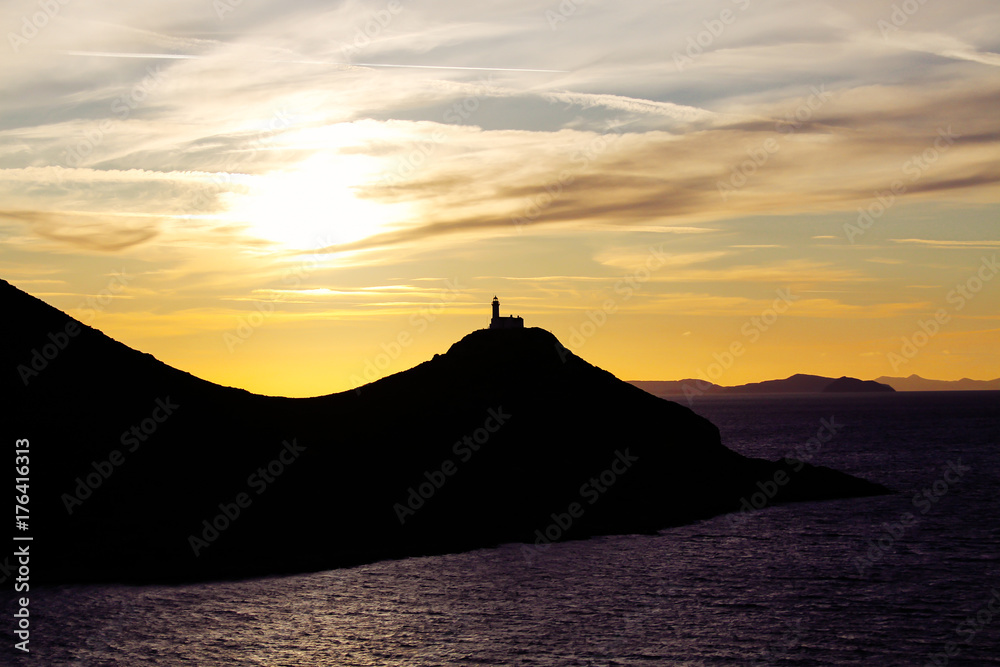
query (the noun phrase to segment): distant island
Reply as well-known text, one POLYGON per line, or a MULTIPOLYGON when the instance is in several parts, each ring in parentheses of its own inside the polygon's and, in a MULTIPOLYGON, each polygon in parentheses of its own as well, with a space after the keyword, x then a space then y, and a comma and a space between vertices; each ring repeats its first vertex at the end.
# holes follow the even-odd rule
POLYGON ((420 365, 346 392, 302 399, 263 396, 205 381, 122 344, 0 280, 4 343, 0 348, 0 391, 7 432, 27 454, 23 475, 30 476, 32 552, 32 583, 98 581, 138 582, 233 578, 329 569, 375 561, 518 543, 527 568, 551 542, 609 534, 647 533, 723 513, 754 510, 776 503, 884 494, 885 487, 841 472, 792 459, 770 461, 745 457, 723 446, 718 428, 686 407, 651 395, 572 354, 547 330, 525 327, 494 307, 491 328, 474 331, 420 365))
POLYGON ((966 378, 953 381, 926 379, 914 374, 907 377, 893 377, 883 376, 876 379, 877 382, 890 385, 897 391, 903 392, 912 391, 995 391, 1000 390, 1000 378, 991 380, 974 380, 966 378))
POLYGON ((893 392, 942 391, 1000 391, 1000 379, 984 381, 965 378, 954 381, 947 381, 926 379, 914 374, 904 378, 883 376, 873 380, 862 380, 845 376, 837 378, 805 374, 796 374, 784 379, 778 379, 732 386, 725 386, 694 378, 664 381, 632 380, 631 384, 657 396, 666 397, 718 394, 791 394, 893 392))
POLYGON ((894 388, 888 384, 847 377, 834 378, 807 374, 796 374, 786 378, 733 386, 723 386, 698 379, 689 379, 673 381, 629 381, 635 386, 657 396, 685 396, 711 394, 799 394, 865 392, 893 392, 894 388))

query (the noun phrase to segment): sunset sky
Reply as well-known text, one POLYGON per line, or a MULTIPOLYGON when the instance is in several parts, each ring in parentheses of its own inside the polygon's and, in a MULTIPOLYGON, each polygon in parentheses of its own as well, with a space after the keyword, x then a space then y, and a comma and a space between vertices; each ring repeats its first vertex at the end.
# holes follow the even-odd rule
POLYGON ((340 391, 423 362, 489 321, 491 298, 498 294, 503 312, 550 331, 581 357, 627 380, 701 377, 729 385, 806 373, 869 379, 884 375, 988 379, 1000 376, 1000 133, 1000 14, 994 1, 894 1, 545 2, 180 0, 134 3, 87 0, 9 0, 0 11, 4 52, 0 86, 0 277, 131 346, 205 379, 268 394, 304 396, 340 391))

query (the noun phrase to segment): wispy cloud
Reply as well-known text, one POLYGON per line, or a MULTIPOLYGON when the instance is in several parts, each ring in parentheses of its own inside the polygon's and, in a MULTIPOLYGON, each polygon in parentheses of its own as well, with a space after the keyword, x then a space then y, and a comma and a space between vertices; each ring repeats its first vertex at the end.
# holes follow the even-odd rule
MULTIPOLYGON (((342 67, 396 68, 415 69, 472 71, 517 72, 557 73, 566 71, 564 70, 521 68, 487 67, 390 63, 342 62, 308 59, 258 59, 249 62, 342 67)), ((213 60, 213 56, 191 54, 151 53, 138 53, 95 51, 62 51, 59 55, 89 57, 124 58, 152 60, 213 60)), ((247 62, 244 58, 240 62, 247 62)))
POLYGON ((939 249, 991 249, 1000 248, 1000 240, 981 240, 977 241, 963 240, 941 240, 927 239, 910 238, 906 239, 890 239, 893 243, 902 244, 919 245, 939 249))
POLYGON ((1000 66, 1000 54, 979 50, 953 36, 935 32, 918 32, 898 29, 886 31, 883 38, 890 44, 905 49, 933 54, 942 57, 968 61, 991 66, 1000 66))

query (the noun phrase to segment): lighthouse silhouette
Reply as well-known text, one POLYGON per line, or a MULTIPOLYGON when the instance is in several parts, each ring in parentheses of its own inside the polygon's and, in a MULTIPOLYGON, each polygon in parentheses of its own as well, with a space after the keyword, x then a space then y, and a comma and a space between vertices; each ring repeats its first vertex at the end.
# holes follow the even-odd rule
POLYGON ((492 317, 489 329, 520 329, 524 328, 523 318, 510 315, 506 318, 502 318, 499 311, 500 305, 499 300, 495 294, 492 303, 492 317))

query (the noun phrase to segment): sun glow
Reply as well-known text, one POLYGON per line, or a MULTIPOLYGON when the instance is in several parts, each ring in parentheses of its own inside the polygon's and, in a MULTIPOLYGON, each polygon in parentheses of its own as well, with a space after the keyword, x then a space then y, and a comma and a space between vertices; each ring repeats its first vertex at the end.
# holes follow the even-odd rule
POLYGON ((358 190, 379 181, 382 161, 370 156, 325 150, 283 170, 249 178, 247 192, 230 194, 227 218, 248 226, 247 232, 256 237, 275 242, 291 249, 312 249, 349 243, 380 234, 405 219, 406 205, 388 204, 357 196, 358 190))

